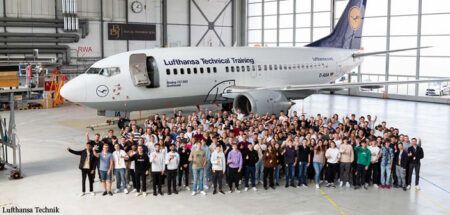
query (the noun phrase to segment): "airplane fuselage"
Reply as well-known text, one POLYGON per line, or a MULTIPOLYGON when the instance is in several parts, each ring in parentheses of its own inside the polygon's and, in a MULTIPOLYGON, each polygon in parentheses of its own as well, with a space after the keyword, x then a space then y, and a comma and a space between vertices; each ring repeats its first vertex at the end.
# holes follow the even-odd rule
POLYGON ((231 47, 229 48, 160 48, 132 51, 111 56, 93 64, 91 68, 120 68, 120 73, 114 75, 88 74, 94 72, 88 72, 75 78, 84 80, 84 85, 70 86, 70 80, 65 87, 65 94, 75 92, 79 95, 85 95, 71 100, 99 110, 126 111, 132 111, 175 107, 201 104, 220 101, 217 95, 223 93, 229 86, 256 87, 281 87, 291 85, 314 84, 324 84, 332 82, 349 72, 361 63, 361 59, 351 57, 355 50, 328 48, 269 48, 231 47), (151 70, 153 75, 147 73, 153 86, 145 86, 140 82, 146 78, 141 75, 151 70), (142 55, 146 60, 142 63, 142 55))

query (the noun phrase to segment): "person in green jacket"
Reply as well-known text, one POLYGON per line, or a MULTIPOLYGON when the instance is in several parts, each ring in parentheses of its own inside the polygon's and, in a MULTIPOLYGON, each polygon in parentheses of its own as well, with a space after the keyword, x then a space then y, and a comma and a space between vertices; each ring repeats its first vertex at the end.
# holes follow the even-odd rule
POLYGON ((364 140, 362 141, 361 142, 361 146, 357 146, 355 149, 357 156, 356 184, 357 185, 353 188, 355 189, 359 189, 363 184, 365 189, 367 189, 367 185, 365 182, 366 174, 371 161, 371 153, 369 149, 367 148, 367 144, 365 140, 364 140))

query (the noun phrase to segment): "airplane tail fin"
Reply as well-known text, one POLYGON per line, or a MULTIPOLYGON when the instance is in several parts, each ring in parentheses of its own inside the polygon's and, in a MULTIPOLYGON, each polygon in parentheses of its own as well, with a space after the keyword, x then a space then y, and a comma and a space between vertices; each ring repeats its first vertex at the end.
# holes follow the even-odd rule
POLYGON ((340 18, 332 33, 329 35, 310 44, 306 45, 306 47, 328 47, 332 48, 353 49, 361 49, 361 39, 366 6, 368 0, 349 0, 348 4, 340 18))

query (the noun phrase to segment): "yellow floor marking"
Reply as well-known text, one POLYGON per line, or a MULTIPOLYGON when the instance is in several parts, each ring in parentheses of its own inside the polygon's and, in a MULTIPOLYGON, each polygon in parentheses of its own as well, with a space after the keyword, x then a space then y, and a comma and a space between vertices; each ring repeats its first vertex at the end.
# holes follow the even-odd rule
POLYGON ((321 189, 319 189, 319 190, 324 197, 331 203, 336 210, 338 210, 341 215, 346 215, 346 214, 338 204, 326 193, 321 189))

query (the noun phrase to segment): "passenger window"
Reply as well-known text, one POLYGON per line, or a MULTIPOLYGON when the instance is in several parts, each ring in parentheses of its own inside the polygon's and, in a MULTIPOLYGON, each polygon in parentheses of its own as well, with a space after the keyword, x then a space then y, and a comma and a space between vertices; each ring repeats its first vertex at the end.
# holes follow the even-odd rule
POLYGON ((261 71, 262 69, 261 65, 258 65, 258 71, 261 71))
POLYGON ((273 69, 272 65, 269 65, 269 70, 273 70, 273 69))
POLYGON ((170 75, 170 69, 166 69, 166 74, 169 75, 170 75))
POLYGON ((187 74, 191 74, 191 68, 187 68, 187 74))
POLYGON ((229 67, 227 66, 226 68, 225 66, 226 72, 229 72, 229 67))
POLYGON ((204 68, 202 66, 200 69, 200 73, 203 74, 204 72, 204 68))
POLYGON ((234 73, 234 67, 232 66, 230 68, 232 73, 233 71, 234 73))
POLYGON ((184 75, 184 68, 181 68, 180 70, 180 74, 183 75, 184 75))
POLYGON ((240 72, 240 67, 238 66, 236 66, 236 72, 240 72))
POLYGON ((284 65, 284 69, 287 70, 287 65, 284 65))
POLYGON ((250 66, 247 66, 247 71, 250 72, 250 66))
POLYGON ((244 71, 245 73, 245 66, 243 66, 241 68, 243 73, 244 71))
POLYGON ((252 71, 255 71, 255 65, 252 65, 252 71))
POLYGON ((264 71, 267 71, 267 65, 264 65, 264 71))
POLYGON ((207 73, 211 73, 211 71, 210 67, 207 67, 207 73))
POLYGON ((194 68, 193 70, 195 75, 196 74, 198 73, 197 68, 194 68))
POLYGON ((274 70, 277 70, 278 69, 276 64, 275 66, 274 64, 274 70))
POLYGON ((290 71, 292 68, 292 66, 290 64, 288 68, 289 68, 290 71))
POLYGON ((217 73, 217 68, 215 67, 213 67, 213 72, 216 73, 217 73))
POLYGON ((176 68, 174 69, 173 70, 174 75, 177 75, 178 73, 176 68))

